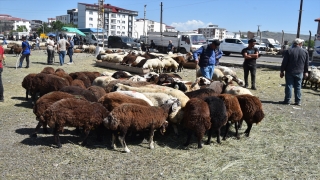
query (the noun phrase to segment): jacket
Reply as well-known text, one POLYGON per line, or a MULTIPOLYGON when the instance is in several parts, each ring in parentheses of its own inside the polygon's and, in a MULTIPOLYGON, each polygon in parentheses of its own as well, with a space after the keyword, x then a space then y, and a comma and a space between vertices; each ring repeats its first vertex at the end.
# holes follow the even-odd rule
POLYGON ((294 46, 294 47, 289 49, 285 51, 283 60, 281 66, 281 72, 291 73, 295 74, 296 73, 306 73, 308 72, 309 62, 309 56, 307 51, 298 46, 294 46))

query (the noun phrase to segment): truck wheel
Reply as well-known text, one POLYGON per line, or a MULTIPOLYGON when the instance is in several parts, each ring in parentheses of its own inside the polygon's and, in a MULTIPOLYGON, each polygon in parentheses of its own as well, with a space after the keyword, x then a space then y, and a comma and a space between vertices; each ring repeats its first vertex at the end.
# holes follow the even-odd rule
POLYGON ((187 52, 185 48, 181 48, 179 52, 183 54, 186 54, 187 52))
POLYGON ((224 55, 228 56, 232 53, 229 52, 224 52, 224 55))

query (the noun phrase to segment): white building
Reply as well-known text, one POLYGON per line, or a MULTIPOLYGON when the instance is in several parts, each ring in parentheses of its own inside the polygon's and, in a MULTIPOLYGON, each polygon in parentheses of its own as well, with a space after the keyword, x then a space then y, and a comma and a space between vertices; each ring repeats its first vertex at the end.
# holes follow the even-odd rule
POLYGON ((217 39, 221 40, 225 38, 226 36, 226 29, 224 28, 220 28, 216 25, 209 25, 208 27, 204 28, 198 28, 198 32, 199 34, 203 34, 207 39, 217 39))
POLYGON ((67 13, 70 17, 70 23, 73 24, 77 25, 78 23, 78 9, 69 9, 71 10, 67 10, 67 13))
POLYGON ((229 31, 226 31, 225 34, 225 38, 237 38, 237 34, 229 31))
POLYGON ((48 18, 48 24, 52 24, 51 23, 56 21, 56 18, 48 18))
POLYGON ((69 14, 67 15, 56 16, 56 21, 59 21, 65 24, 70 24, 70 15, 69 14))
POLYGON ((0 14, 0 21, 2 21, 7 24, 2 24, 1 22, 1 31, 7 31, 9 30, 5 28, 8 27, 10 27, 10 30, 18 30, 16 29, 20 26, 25 26, 27 30, 26 31, 26 32, 30 32, 31 30, 31 26, 30 21, 25 19, 13 17, 10 15, 4 14, 0 14))
MULTIPOLYGON (((138 16, 138 12, 136 11, 127 10, 119 7, 113 6, 109 4, 104 4, 104 29, 106 30, 107 34, 108 35, 112 35, 127 36, 132 37, 134 33, 133 34, 133 29, 135 21, 135 17, 138 16)), ((96 4, 92 4, 78 3, 78 28, 97 28, 98 10, 98 5, 96 4)))
MULTIPOLYGON (((138 19, 135 21, 133 37, 136 38, 140 38, 141 35, 147 35, 147 32, 160 32, 161 30, 161 26, 159 22, 154 21, 146 19, 144 23, 144 19, 138 19), (145 28, 144 26, 145 24, 145 28)), ((164 24, 162 24, 162 30, 163 32, 166 31, 166 25, 164 24)))

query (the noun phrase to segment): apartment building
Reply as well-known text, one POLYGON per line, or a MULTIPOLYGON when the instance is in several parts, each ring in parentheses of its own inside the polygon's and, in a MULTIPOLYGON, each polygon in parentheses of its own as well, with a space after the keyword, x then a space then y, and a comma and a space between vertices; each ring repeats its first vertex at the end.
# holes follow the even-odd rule
POLYGON ((70 20, 70 15, 68 14, 66 15, 64 15, 56 16, 56 21, 59 21, 65 24, 70 24, 71 23, 70 20))
POLYGON ((198 32, 199 34, 203 34, 207 39, 217 39, 221 40, 225 38, 226 36, 226 29, 224 28, 220 28, 216 25, 209 25, 208 27, 204 28, 198 28, 198 32))
MULTIPOLYGON (((136 19, 134 27, 134 31, 133 36, 135 38, 140 38, 141 35, 147 35, 147 32, 160 32, 161 30, 161 24, 158 22, 147 19, 145 19, 145 23, 143 18, 139 18, 141 19, 136 19)), ((163 32, 166 31, 166 25, 164 24, 162 24, 162 30, 163 32)))
MULTIPOLYGON (((135 21, 135 17, 138 16, 138 12, 136 11, 127 10, 119 7, 113 6, 110 4, 104 4, 104 28, 108 36, 110 35, 114 35, 125 36, 133 37, 134 33, 133 34, 133 29, 135 21)), ((97 27, 98 11, 98 4, 94 4, 78 3, 78 28, 95 28, 97 27)))
POLYGON ((67 14, 69 15, 70 19, 70 23, 73 24, 77 25, 78 23, 78 9, 69 9, 71 10, 67 10, 67 14))
POLYGON ((14 17, 10 16, 12 15, 4 14, 0 14, 0 31, 16 30, 20 26, 25 26, 27 30, 27 32, 30 32, 31 28, 31 26, 30 21, 25 19, 14 17))
POLYGON ((51 23, 56 21, 56 18, 48 18, 48 24, 52 24, 51 23))

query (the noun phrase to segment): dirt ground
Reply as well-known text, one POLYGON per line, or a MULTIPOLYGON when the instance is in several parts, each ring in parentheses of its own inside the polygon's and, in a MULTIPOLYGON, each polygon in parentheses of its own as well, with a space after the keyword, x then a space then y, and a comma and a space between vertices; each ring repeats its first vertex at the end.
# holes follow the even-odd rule
MULTIPOLYGON (((173 135, 173 131, 170 127, 163 137, 157 131, 154 138, 156 146, 154 150, 150 150, 146 140, 140 137, 136 138, 128 138, 127 143, 131 153, 122 153, 120 148, 116 150, 110 150, 110 136, 107 131, 103 142, 97 142, 93 132, 88 139, 88 146, 84 147, 79 145, 83 137, 77 136, 73 128, 67 128, 61 135, 62 148, 57 149, 52 134, 43 134, 41 129, 37 139, 29 137, 37 123, 33 114, 31 101, 25 101, 25 91, 21 85, 22 80, 27 74, 40 72, 46 66, 46 56, 45 51, 32 51, 30 68, 15 69, 16 57, 12 55, 7 55, 6 66, 2 74, 5 92, 5 102, 0 104, 0 179, 223 179, 320 179, 320 123, 319 118, 320 90, 316 91, 309 88, 302 90, 302 106, 282 105, 277 103, 284 98, 284 79, 279 79, 279 72, 271 69, 257 69, 257 90, 252 92, 262 100, 265 116, 261 124, 253 126, 250 137, 245 137, 243 133, 246 127, 240 130, 241 140, 234 138, 234 128, 230 128, 229 138, 220 145, 216 143, 215 138, 210 146, 206 145, 201 149, 197 149, 196 139, 194 137, 191 145, 187 149, 182 145, 186 139, 186 132, 182 129, 179 137, 173 135)), ((86 54, 78 54, 74 56, 75 64, 71 65, 66 64, 62 67, 66 72, 87 71, 96 71, 103 72, 108 70, 95 66, 94 56, 86 54)), ((195 70, 188 69, 179 74, 185 79, 195 81, 195 70)), ((243 76, 242 69, 234 68, 239 77, 243 76)), ((58 68, 58 62, 51 67, 58 68)), ((66 63, 70 60, 66 57, 66 63)))

